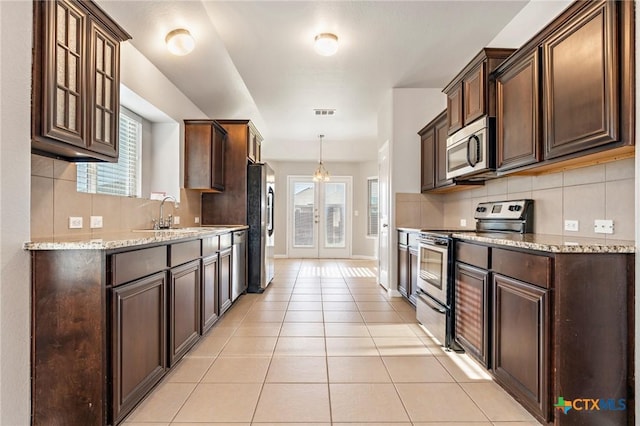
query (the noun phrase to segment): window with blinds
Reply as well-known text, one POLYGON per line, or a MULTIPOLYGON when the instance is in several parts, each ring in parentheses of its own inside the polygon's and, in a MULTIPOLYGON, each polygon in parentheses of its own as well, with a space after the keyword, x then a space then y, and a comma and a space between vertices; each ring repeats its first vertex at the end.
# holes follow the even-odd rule
POLYGON ((378 236, 379 219, 378 210, 378 178, 369 178, 367 181, 368 194, 367 223, 367 236, 374 237, 378 236))
POLYGON ((140 166, 140 153, 142 130, 142 119, 129 111, 121 107, 119 119, 119 158, 117 163, 78 163, 77 168, 77 191, 81 192, 136 197, 140 196, 139 174, 140 166))

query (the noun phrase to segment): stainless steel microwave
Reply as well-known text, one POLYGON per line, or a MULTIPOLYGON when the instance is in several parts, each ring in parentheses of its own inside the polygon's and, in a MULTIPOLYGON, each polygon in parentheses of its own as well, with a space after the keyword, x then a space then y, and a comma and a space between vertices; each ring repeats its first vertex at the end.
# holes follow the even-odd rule
POLYGON ((446 175, 447 179, 456 178, 463 178, 469 180, 495 177, 495 118, 485 116, 459 130, 447 139, 446 158, 446 175))

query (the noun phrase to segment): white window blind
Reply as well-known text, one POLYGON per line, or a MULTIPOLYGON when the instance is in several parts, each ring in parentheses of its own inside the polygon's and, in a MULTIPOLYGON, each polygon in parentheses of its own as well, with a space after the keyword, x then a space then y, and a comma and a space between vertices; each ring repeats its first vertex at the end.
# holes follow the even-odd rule
POLYGON ((119 124, 119 158, 117 163, 81 163, 77 165, 77 191, 91 193, 136 197, 140 196, 139 191, 140 150, 142 130, 142 120, 134 114, 121 108, 119 124))
POLYGON ((367 230, 367 236, 371 236, 373 237, 378 236, 378 228, 379 224, 378 215, 378 178, 369 178, 367 182, 368 192, 368 206, 367 211, 368 215, 367 230))

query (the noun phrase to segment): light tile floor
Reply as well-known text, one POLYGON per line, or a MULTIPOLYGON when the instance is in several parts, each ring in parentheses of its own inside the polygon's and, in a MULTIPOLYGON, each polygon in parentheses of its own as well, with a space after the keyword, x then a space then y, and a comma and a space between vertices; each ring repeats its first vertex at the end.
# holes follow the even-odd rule
POLYGON ((374 263, 367 261, 277 259, 275 278, 263 295, 248 294, 239 298, 233 306, 126 420, 127 426, 288 425, 417 425, 527 426, 540 424, 493 382, 484 370, 465 355, 444 351, 416 321, 414 308, 401 298, 391 298, 376 284, 374 263))

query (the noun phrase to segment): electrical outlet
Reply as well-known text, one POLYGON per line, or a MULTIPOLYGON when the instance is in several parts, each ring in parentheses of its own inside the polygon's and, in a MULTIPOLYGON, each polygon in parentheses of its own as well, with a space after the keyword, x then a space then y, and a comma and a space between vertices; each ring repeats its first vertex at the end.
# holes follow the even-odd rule
POLYGON ((69 229, 79 229, 83 228, 83 218, 81 217, 71 217, 73 216, 69 217, 69 229))
POLYGON ((180 217, 178 216, 174 216, 173 219, 173 225, 179 225, 180 223, 180 217))
POLYGON ((194 219, 194 223, 197 224, 201 223, 200 222, 200 217, 197 217, 197 215, 194 219))
POLYGON ((460 219, 460 225, 461 227, 465 227, 467 226, 467 222, 466 219, 460 219))
POLYGON ((594 223, 594 231, 595 233, 606 234, 613 234, 614 232, 614 227, 613 220, 595 220, 594 223))
POLYGON ((357 217, 359 216, 359 211, 357 210, 354 211, 354 216, 357 217))
POLYGON ((579 231, 579 221, 575 220, 565 220, 564 223, 564 230, 566 231, 570 231, 575 232, 579 231))
POLYGON ((94 229, 103 227, 103 217, 101 216, 91 216, 90 219, 90 228, 94 229))

